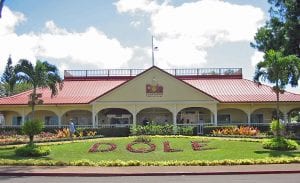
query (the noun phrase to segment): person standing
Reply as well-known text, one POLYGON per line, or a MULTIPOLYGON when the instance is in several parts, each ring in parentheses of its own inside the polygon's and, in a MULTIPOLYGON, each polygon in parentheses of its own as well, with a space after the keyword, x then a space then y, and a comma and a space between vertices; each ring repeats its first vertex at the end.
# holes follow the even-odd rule
POLYGON ((73 136, 76 131, 75 126, 72 119, 70 120, 69 129, 70 133, 70 137, 73 138, 73 136))

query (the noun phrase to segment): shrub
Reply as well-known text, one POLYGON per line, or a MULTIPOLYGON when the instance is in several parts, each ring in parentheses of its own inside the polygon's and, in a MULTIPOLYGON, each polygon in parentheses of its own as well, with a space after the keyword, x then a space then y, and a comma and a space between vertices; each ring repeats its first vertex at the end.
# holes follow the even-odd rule
POLYGON ((263 144, 263 148, 267 149, 278 150, 296 150, 298 146, 297 142, 293 140, 289 140, 285 138, 281 137, 278 137, 270 139, 264 141, 263 144))
POLYGON ((284 124, 281 123, 277 120, 273 120, 270 126, 271 131, 273 132, 274 136, 279 136, 283 135, 285 128, 284 124))
POLYGON ((148 136, 140 135, 142 136, 138 136, 134 141, 134 142, 138 142, 149 143, 151 142, 151 138, 152 137, 148 136))
POLYGON ((30 120, 25 122, 22 127, 22 132, 27 135, 29 136, 29 144, 33 144, 33 139, 35 134, 36 135, 40 133, 41 133, 42 130, 44 126, 42 121, 38 120, 34 119, 36 120, 30 120))
POLYGON ((50 154, 50 149, 48 147, 33 145, 35 144, 28 144, 30 145, 26 145, 16 149, 15 152, 17 156, 30 157, 35 157, 46 156, 50 154))
POLYGON ((185 126, 187 127, 177 127, 177 134, 181 135, 185 135, 189 136, 194 135, 194 127, 190 126, 185 126))
MULTIPOLYGON (((154 125, 151 124, 147 125, 138 125, 135 127, 131 127, 130 131, 132 135, 173 135, 174 133, 174 125, 154 125)), ((177 129, 177 134, 182 135, 193 135, 193 127, 189 127, 191 126, 184 127, 178 126, 177 129)))

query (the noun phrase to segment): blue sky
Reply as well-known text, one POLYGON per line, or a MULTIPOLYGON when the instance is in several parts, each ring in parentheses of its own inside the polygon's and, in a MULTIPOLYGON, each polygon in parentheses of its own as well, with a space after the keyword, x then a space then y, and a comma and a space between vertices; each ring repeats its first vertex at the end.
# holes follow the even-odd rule
POLYGON ((227 67, 242 67, 245 78, 252 80, 255 63, 262 59, 262 54, 249 46, 258 27, 262 26, 268 18, 269 5, 266 0, 130 0, 101 1, 97 0, 80 1, 76 0, 53 0, 49 1, 33 0, 6 0, 0 21, 0 59, 1 63, 0 70, 2 73, 9 54, 15 63, 21 58, 25 58, 34 62, 37 59, 46 60, 58 66, 61 71, 65 69, 91 69, 114 68, 147 68, 151 66, 151 34, 155 37, 154 44, 159 47, 159 51, 155 52, 155 64, 162 68, 227 67))

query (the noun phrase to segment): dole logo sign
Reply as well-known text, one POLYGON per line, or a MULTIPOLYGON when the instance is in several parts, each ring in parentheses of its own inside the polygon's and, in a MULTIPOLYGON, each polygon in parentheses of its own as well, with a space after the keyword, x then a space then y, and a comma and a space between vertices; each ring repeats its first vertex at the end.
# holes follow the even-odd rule
POLYGON ((146 96, 151 97, 159 97, 163 96, 163 86, 159 85, 154 77, 152 80, 152 83, 150 84, 146 84, 146 96))

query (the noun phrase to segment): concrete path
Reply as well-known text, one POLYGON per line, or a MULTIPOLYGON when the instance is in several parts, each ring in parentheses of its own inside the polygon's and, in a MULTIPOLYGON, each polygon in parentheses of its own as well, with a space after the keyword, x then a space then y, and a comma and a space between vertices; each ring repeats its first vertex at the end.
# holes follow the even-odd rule
POLYGON ((147 176, 182 175, 217 175, 240 174, 268 174, 291 173, 300 173, 300 164, 274 164, 272 165, 249 165, 227 166, 170 166, 166 167, 150 166, 122 167, 96 167, 74 166, 0 166, 0 176, 147 176))

